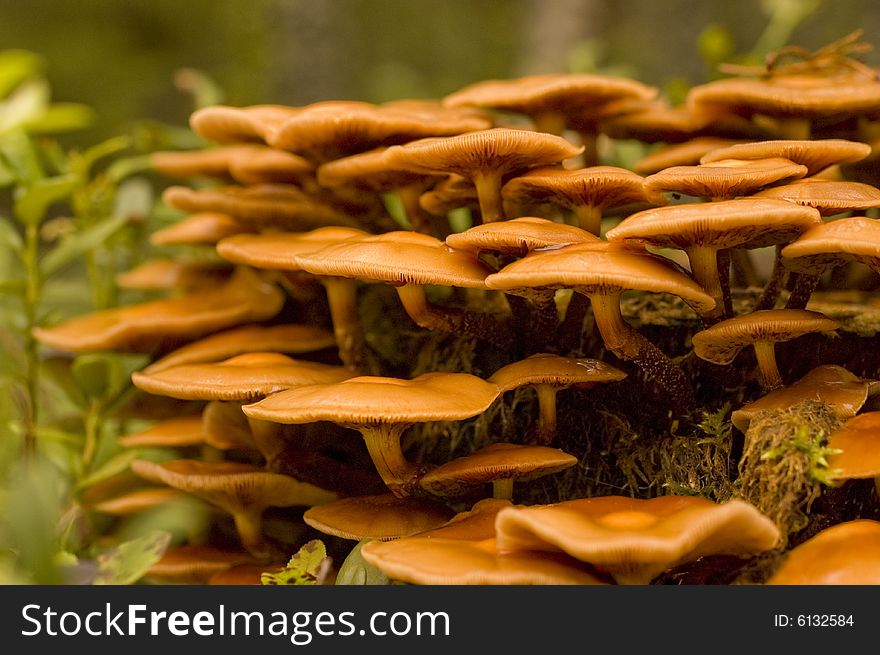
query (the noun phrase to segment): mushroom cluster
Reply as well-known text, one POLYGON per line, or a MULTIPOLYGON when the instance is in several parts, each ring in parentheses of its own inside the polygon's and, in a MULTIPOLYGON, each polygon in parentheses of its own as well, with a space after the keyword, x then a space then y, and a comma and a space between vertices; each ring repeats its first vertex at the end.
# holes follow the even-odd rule
MULTIPOLYGON (((805 399, 828 404, 841 422, 856 415, 876 391, 880 359, 855 355, 861 341, 844 317, 806 308, 836 268, 880 270, 880 236, 872 210, 880 206, 880 190, 860 164, 873 156, 870 136, 880 118, 880 80, 856 61, 847 41, 693 88, 682 106, 670 106, 653 87, 613 76, 564 74, 480 82, 436 101, 321 102, 306 106, 208 106, 192 114, 191 127, 206 143, 201 150, 153 154, 153 170, 175 182, 162 196, 180 220, 151 234, 158 258, 118 279, 119 286, 152 294, 145 302, 73 318, 34 333, 43 345, 65 352, 122 351, 148 353, 151 363, 132 377, 138 391, 190 402, 188 412, 119 440, 119 448, 137 449, 131 470, 145 481, 198 497, 219 511, 221 555, 185 544, 165 556, 167 568, 193 555, 208 559, 180 575, 199 582, 237 565, 275 567, 315 530, 341 559, 361 540, 363 558, 393 579, 414 583, 647 583, 672 570, 717 556, 736 574, 746 557, 789 543, 789 535, 736 494, 734 446, 721 466, 730 488, 707 488, 695 467, 673 482, 650 479, 646 463, 672 441, 697 460, 706 436, 706 415, 720 412, 748 439, 752 413, 790 408, 805 399), (630 480, 629 497, 598 494, 578 483, 601 476, 630 480), (640 140, 651 153, 627 168, 613 153, 620 139, 640 140), (288 523, 288 542, 264 525, 269 514, 288 523), (859 398, 840 400, 842 386, 859 398)), ((140 503, 162 502, 154 487, 145 487, 140 503)), ((743 435, 720 429, 730 444, 743 435)))

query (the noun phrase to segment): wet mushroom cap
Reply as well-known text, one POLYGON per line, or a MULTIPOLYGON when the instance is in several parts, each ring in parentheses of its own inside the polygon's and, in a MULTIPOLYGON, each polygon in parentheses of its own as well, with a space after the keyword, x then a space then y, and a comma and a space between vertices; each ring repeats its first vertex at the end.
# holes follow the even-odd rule
POLYGON ((603 382, 620 381, 626 377, 626 373, 600 360, 585 358, 571 358, 545 353, 539 353, 507 365, 495 371, 487 380, 500 386, 502 392, 532 384, 546 384, 554 386, 587 385, 603 382))
POLYGON ((218 361, 246 353, 260 351, 299 354, 319 351, 336 345, 333 334, 317 326, 300 324, 266 326, 251 325, 224 331, 209 336, 181 347, 149 365, 141 371, 149 374, 177 366, 218 361))
POLYGON ((345 498, 311 508, 303 514, 303 522, 320 532, 345 539, 360 541, 366 539, 391 540, 438 527, 449 521, 454 513, 444 506, 430 501, 411 498, 400 498, 390 493, 386 494, 345 498))
POLYGON ((818 274, 829 268, 851 261, 859 261, 875 268, 880 268, 880 221, 865 217, 849 217, 815 225, 782 249, 782 256, 786 267, 792 270, 812 274, 818 274))
POLYGON ((202 426, 202 414, 169 419, 160 422, 144 430, 120 437, 116 440, 120 445, 127 448, 154 447, 184 447, 201 445, 206 441, 202 426))
POLYGON ((337 226, 328 226, 305 232, 289 232, 236 235, 217 243, 217 251, 220 256, 233 262, 265 269, 300 270, 296 256, 318 250, 348 238, 370 236, 367 232, 356 228, 337 226))
POLYGON ((829 435, 827 446, 833 451, 839 451, 828 456, 827 460, 830 473, 829 478, 840 480, 880 477, 880 411, 860 414, 850 419, 842 426, 829 435))
POLYGON ((513 263, 486 278, 486 287, 500 290, 525 287, 575 288, 589 294, 594 290, 640 290, 660 293, 665 292, 677 295, 699 312, 710 310, 716 303, 691 278, 675 269, 663 259, 646 253, 637 253, 620 248, 598 247, 607 245, 585 243, 548 251, 537 251, 513 263))
POLYGON ((767 585, 880 585, 880 522, 867 519, 858 519, 841 523, 825 529, 788 552, 782 563, 767 581, 767 585))
POLYGON ((784 185, 763 190, 750 197, 757 198, 772 198, 816 208, 824 217, 853 210, 863 210, 880 207, 880 190, 871 185, 857 182, 819 179, 803 179, 784 185))
POLYGON ((597 237, 578 227, 557 223, 539 217, 521 217, 506 221, 477 225, 465 231, 449 235, 445 241, 447 245, 457 250, 475 252, 497 252, 521 257, 534 250, 559 247, 579 243, 599 241, 597 237))
POLYGON ((821 222, 820 214, 812 208, 795 205, 779 200, 744 198, 708 203, 691 203, 648 209, 629 216, 605 234, 609 241, 630 240, 643 241, 655 246, 685 249, 694 244, 720 249, 746 246, 756 248, 791 241, 812 226, 821 222))
POLYGON ((868 144, 840 139, 818 139, 816 140, 774 140, 736 144, 712 150, 701 157, 700 163, 705 164, 726 159, 738 159, 742 160, 761 159, 772 157, 780 157, 807 167, 807 176, 811 176, 834 164, 850 163, 862 160, 870 154, 871 148, 868 144))
POLYGON ((857 414, 868 398, 878 392, 878 385, 876 381, 862 379, 842 367, 834 365, 823 365, 813 369, 793 384, 783 388, 775 390, 731 413, 731 421, 737 429, 745 432, 756 413, 765 409, 785 409, 805 400, 813 400, 827 404, 840 418, 849 418, 857 414))
POLYGON ((201 212, 192 214, 177 223, 153 232, 150 237, 150 243, 154 245, 212 245, 224 238, 251 230, 230 215, 217 212, 201 212))
POLYGON ((804 177, 808 171, 806 167, 782 158, 777 157, 758 160, 749 160, 727 159, 694 166, 677 166, 665 169, 644 179, 645 188, 649 191, 664 191, 711 198, 728 198, 749 195, 767 186, 784 181, 804 177))
POLYGON ((374 541, 364 544, 361 553, 365 560, 393 579, 414 584, 598 584, 602 583, 588 568, 565 555, 499 551, 494 542, 496 517, 501 510, 512 506, 509 501, 488 499, 476 503, 471 510, 458 514, 443 526, 396 540, 384 542, 374 541))
POLYGON ((480 449, 469 455, 452 460, 428 472, 419 482, 422 489, 438 496, 454 496, 464 494, 474 487, 502 479, 512 479, 526 481, 559 472, 577 464, 577 458, 556 448, 502 443, 497 443, 480 449))
POLYGON ((240 355, 218 362, 187 364, 163 369, 157 372, 136 372, 132 374, 132 382, 139 388, 150 393, 191 400, 226 400, 249 401, 296 386, 338 382, 352 377, 353 373, 343 367, 293 359, 279 353, 269 352, 255 352, 240 355))
POLYGON ((770 519, 764 516, 752 505, 737 499, 720 504, 702 498, 668 496, 645 500, 615 496, 564 501, 555 505, 507 508, 499 512, 496 521, 498 547, 507 550, 560 550, 609 572, 620 582, 647 583, 664 570, 709 554, 751 555, 774 548, 779 539, 779 531, 770 519))
POLYGON ((214 289, 197 291, 183 296, 136 305, 119 307, 76 317, 50 328, 34 328, 33 335, 39 342, 52 347, 73 352, 114 350, 119 351, 150 352, 156 348, 203 336, 208 333, 240 324, 271 318, 280 310, 285 298, 276 286, 264 280, 255 272, 241 268, 224 284, 214 289))
POLYGON ((839 323, 817 312, 793 309, 773 309, 758 311, 724 320, 693 335, 694 352, 702 359, 718 364, 730 364, 742 348, 760 341, 767 342, 787 341, 811 332, 832 332, 840 327, 839 323))
POLYGON ((244 406, 244 411, 249 417, 281 423, 300 424, 325 420, 348 424, 408 423, 463 420, 481 413, 491 405, 500 393, 498 386, 473 375, 462 373, 425 373, 411 380, 373 376, 355 377, 338 383, 299 386, 270 396, 259 402, 244 406))

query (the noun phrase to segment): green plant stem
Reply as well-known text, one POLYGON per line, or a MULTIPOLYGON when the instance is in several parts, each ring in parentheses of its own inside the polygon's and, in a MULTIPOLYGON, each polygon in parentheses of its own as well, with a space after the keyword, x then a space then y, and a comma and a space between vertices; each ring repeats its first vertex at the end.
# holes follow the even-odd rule
POLYGON ((24 303, 26 321, 25 332, 26 377, 27 399, 24 419, 23 444, 23 457, 27 462, 33 459, 36 453, 36 429, 38 417, 39 363, 37 342, 33 335, 33 330, 38 324, 38 315, 41 293, 42 281, 39 269, 39 226, 35 224, 27 224, 25 231, 25 240, 23 258, 26 280, 24 303))
POLYGON ((102 416, 102 404, 96 400, 92 400, 89 404, 88 409, 84 417, 84 422, 85 438, 82 457, 82 471, 84 476, 89 472, 96 451, 102 416))

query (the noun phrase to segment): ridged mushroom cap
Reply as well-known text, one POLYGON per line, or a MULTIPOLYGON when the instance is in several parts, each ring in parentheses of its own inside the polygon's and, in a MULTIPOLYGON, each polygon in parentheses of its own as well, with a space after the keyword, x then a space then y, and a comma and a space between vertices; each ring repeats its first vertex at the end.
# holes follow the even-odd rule
POLYGON ((213 289, 197 291, 183 296, 136 305, 113 308, 73 318, 51 328, 35 328, 33 334, 38 341, 51 347, 74 352, 101 351, 122 351, 149 352, 159 347, 175 344, 200 337, 205 334, 240 324, 271 318, 280 310, 284 300, 282 293, 272 284, 265 281, 252 271, 241 268, 226 283, 213 289))
POLYGON ((693 166, 701 163, 701 158, 709 152, 741 142, 736 140, 717 137, 697 137, 680 143, 669 144, 651 152, 633 164, 633 171, 641 175, 646 176, 674 166, 693 166))
POLYGON ((471 253, 453 250, 437 239, 428 235, 407 231, 397 231, 343 240, 319 250, 298 256, 297 262, 303 270, 316 275, 347 277, 367 281, 385 282, 397 286, 407 284, 426 285, 430 284, 474 288, 484 288, 484 278, 491 272, 471 253))
POLYGON ((828 216, 849 211, 880 207, 880 191, 872 185, 851 181, 816 179, 803 179, 784 185, 762 190, 751 197, 772 198, 815 208, 824 216, 828 216))
POLYGON ((337 382, 350 378, 353 374, 344 367, 292 359, 279 353, 269 352, 252 352, 233 357, 220 362, 185 364, 148 373, 136 372, 132 374, 132 380, 136 387, 153 394, 192 400, 225 400, 248 401, 295 386, 337 382))
POLYGON ((553 474, 571 467, 577 464, 577 458, 559 449, 547 447, 504 443, 496 443, 480 449, 469 455, 452 460, 431 470, 418 481, 422 489, 438 496, 455 496, 464 494, 474 487, 498 480, 509 479, 526 481, 553 474))
POLYGON ((807 167, 807 176, 811 176, 835 164, 851 163, 862 160, 871 153, 871 148, 868 144, 841 139, 819 139, 815 140, 773 140, 735 144, 712 150, 700 158, 700 163, 705 164, 727 159, 751 160, 779 157, 807 167))
POLYGON ((325 420, 347 425, 405 423, 464 420, 481 413, 491 405, 500 393, 498 386, 476 376, 464 373, 444 373, 437 372, 423 374, 411 380, 374 376, 355 377, 338 383, 302 386, 272 395, 261 401, 244 407, 245 412, 249 417, 280 423, 299 424, 325 420))
POLYGON ((579 243, 600 241, 598 237, 578 227, 557 223, 538 217, 519 217, 511 220, 477 225, 465 231, 449 235, 445 241, 447 245, 459 251, 480 252, 496 252, 521 257, 536 249, 557 247, 579 243))
POLYGON ((562 551, 611 574, 620 583, 646 584, 658 574, 679 564, 712 554, 753 555, 773 548, 779 540, 779 532, 773 522, 749 503, 737 499, 720 504, 698 497, 661 497, 647 500, 610 496, 567 501, 553 505, 509 508, 500 511, 496 519, 497 543, 503 550, 535 550, 562 551))
POLYGON ((750 195, 763 188, 784 181, 804 177, 807 173, 806 167, 779 157, 755 160, 725 159, 695 166, 674 166, 644 178, 645 188, 649 191, 663 191, 710 198, 729 198, 750 195))
POLYGON ((591 386, 596 383, 618 381, 626 378, 626 373, 597 359, 564 357, 547 353, 538 353, 504 366, 497 370, 489 377, 487 381, 497 384, 503 392, 531 384, 545 384, 561 387, 576 385, 586 385, 591 386))
POLYGON ((699 313, 707 311, 715 305, 714 300, 694 281, 661 258, 649 254, 598 244, 585 243, 546 251, 534 252, 524 258, 512 263, 486 278, 486 287, 502 290, 524 287, 572 288, 588 295, 595 292, 611 292, 629 290, 637 290, 678 295, 699 313))
POLYGON ((440 504, 408 497, 402 499, 390 493, 386 494, 345 498, 308 509, 303 515, 303 522, 320 532, 345 539, 360 541, 366 539, 391 540, 438 527, 446 523, 452 516, 452 511, 440 504))
POLYGON ((431 173, 453 173, 469 178, 482 171, 496 171, 503 174, 535 166, 557 163, 583 152, 583 146, 576 146, 561 137, 544 133, 506 128, 494 128, 442 138, 428 138, 389 148, 385 156, 392 164, 418 172, 431 173))
POLYGON ((813 369, 793 384, 783 388, 775 390, 731 413, 731 421, 737 429, 745 432, 755 414, 763 409, 785 409, 805 400, 813 400, 827 404, 840 418, 848 418, 854 416, 864 404, 869 396, 876 395, 880 390, 877 381, 862 379, 842 367, 834 365, 823 365, 813 369))
POLYGON ((688 203, 648 209, 629 216, 607 232, 605 237, 612 242, 626 240, 642 241, 655 246, 685 249, 694 245, 712 247, 719 249, 738 247, 756 248, 791 241, 811 227, 821 222, 821 217, 816 210, 779 200, 744 198, 708 203, 688 203))
POLYGON ((858 519, 841 523, 825 529, 788 552, 782 563, 767 581, 767 585, 880 585, 880 522, 867 519, 858 519))
POLYGON ((150 237, 150 243, 154 245, 213 245, 225 237, 250 231, 252 230, 230 215, 217 212, 199 212, 190 215, 172 225, 153 232, 150 237))
POLYGON ((813 274, 818 274, 829 268, 853 261, 858 261, 872 267, 876 270, 880 269, 880 221, 865 217, 848 217, 816 225, 805 232, 797 239, 782 249, 782 256, 786 267, 795 271, 813 274))
POLYGON ((693 336, 694 352, 702 359, 718 364, 730 364, 742 348, 757 342, 776 342, 787 341, 809 333, 820 332, 828 333, 838 329, 840 324, 820 313, 808 310, 790 309, 773 309, 758 311, 730 318, 717 323, 693 336))

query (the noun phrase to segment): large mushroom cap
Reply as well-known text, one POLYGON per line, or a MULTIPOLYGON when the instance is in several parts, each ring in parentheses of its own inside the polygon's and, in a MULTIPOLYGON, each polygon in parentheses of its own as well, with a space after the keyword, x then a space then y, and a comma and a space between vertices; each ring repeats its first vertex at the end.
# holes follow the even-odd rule
POLYGON ((760 341, 773 343, 793 339, 808 333, 817 332, 830 332, 840 328, 839 323, 817 312, 807 310, 785 309, 773 309, 754 312, 724 320, 694 335, 693 342, 695 352, 700 358, 718 364, 730 364, 742 348, 760 341))
POLYGON ((397 286, 408 284, 424 285, 432 284, 474 288, 483 288, 485 277, 491 272, 471 253, 452 250, 436 238, 415 232, 397 231, 382 234, 344 240, 316 251, 298 256, 297 261, 303 270, 316 275, 347 277, 369 281, 381 281, 397 286))
POLYGON ((229 261, 265 269, 300 270, 296 256, 321 249, 327 246, 352 237, 366 237, 369 233, 356 228, 337 226, 328 226, 305 232, 246 234, 236 235, 221 241, 216 245, 218 254, 229 261))
POLYGON ((503 392, 531 384, 544 384, 561 387, 576 385, 591 385, 601 382, 619 381, 626 377, 626 373, 600 360, 585 358, 569 358, 547 353, 539 353, 517 361, 496 370, 487 381, 497 384, 503 392))
POLYGON ((499 480, 512 479, 525 481, 559 472, 577 464, 577 458, 556 448, 502 443, 496 443, 478 450, 470 455, 455 459, 429 471, 419 482, 422 489, 439 496, 455 496, 464 494, 475 487, 499 480))
POLYGON ((880 412, 875 411, 860 414, 850 419, 828 437, 828 447, 833 453, 827 457, 830 478, 839 480, 873 478, 880 476, 880 412))
POLYGON ((579 243, 599 241, 597 237, 578 227, 557 223, 539 217, 521 217, 507 221, 478 225, 463 232, 451 234, 446 239, 446 244, 457 250, 475 252, 496 252, 521 257, 534 250, 545 248, 559 247, 579 243))
POLYGON ((193 292, 188 295, 136 305, 103 310, 71 319, 51 328, 35 328, 33 334, 38 341, 55 348, 75 352, 108 350, 146 352, 239 324, 271 318, 281 309, 284 299, 279 289, 251 270, 240 268, 225 284, 213 289, 193 292))
POLYGON ((360 376, 334 384, 310 385, 289 389, 243 408, 247 416, 272 422, 298 424, 326 420, 346 424, 407 423, 467 419, 485 411, 501 392, 496 385, 469 374, 461 373, 425 373, 411 380, 385 377, 360 376))
POLYGON ((620 583, 646 583, 664 570, 709 554, 751 555, 774 548, 779 539, 779 532, 773 522, 748 503, 737 499, 719 505, 703 498, 670 496, 644 500, 615 496, 566 501, 555 505, 505 508, 499 512, 496 521, 498 547, 505 550, 537 550, 562 551, 609 572, 620 583))
POLYGON ((150 393, 183 399, 202 400, 229 400, 248 401, 295 386, 337 382, 350 378, 353 374, 343 367, 292 359, 279 353, 269 352, 253 352, 240 355, 215 363, 186 364, 151 372, 136 372, 132 374, 132 381, 137 387, 150 393))
POLYGON ((748 195, 772 184, 803 177, 807 174, 807 168, 780 157, 754 160, 725 159, 695 166, 677 166, 665 169, 644 179, 645 188, 649 191, 664 191, 711 198, 731 198, 748 195))
POLYGON ((646 253, 639 253, 620 248, 598 247, 606 244, 585 244, 569 246, 554 250, 535 252, 522 259, 510 264, 497 273, 487 276, 486 283, 487 288, 503 290, 524 287, 576 288, 590 294, 595 289, 639 290, 678 295, 698 312, 707 311, 716 303, 691 278, 675 269, 663 259, 646 253))
POLYGON ((165 228, 157 230, 150 235, 150 242, 154 245, 212 245, 226 237, 250 231, 250 229, 230 215, 217 212, 200 212, 188 216, 182 220, 165 228))
POLYGON ((693 166, 701 163, 701 158, 709 152, 741 142, 736 140, 717 137, 697 137, 681 143, 669 144, 651 152, 633 164, 633 171, 641 175, 646 176, 674 166, 693 166))
POLYGON ((774 198, 797 204, 815 208, 824 216, 832 215, 854 210, 863 210, 880 207, 880 190, 873 186, 858 182, 816 179, 803 179, 784 185, 763 190, 751 196, 758 198, 774 198))
POLYGON ((796 382, 784 388, 775 390, 731 413, 731 421, 737 429, 745 432, 756 413, 765 409, 785 409, 805 400, 813 400, 827 404, 840 418, 849 418, 855 415, 870 396, 878 392, 876 381, 862 379, 842 367, 834 365, 823 365, 813 369, 796 382))
POLYGON ((799 206, 779 200, 743 198, 709 203, 689 203, 649 209, 633 214, 607 232, 608 241, 629 240, 640 240, 658 247, 687 248, 694 245, 703 245, 721 249, 735 247, 757 248, 790 241, 821 220, 819 213, 812 208, 799 206))
POLYGON ((345 498, 311 508, 303 514, 304 522, 320 532, 345 539, 360 541, 366 539, 391 540, 438 527, 450 519, 453 513, 444 506, 432 502, 410 498, 398 498, 393 493, 345 498))
POLYGON ((752 160, 779 157, 807 167, 807 176, 811 176, 834 164, 851 163, 866 158, 871 152, 871 148, 868 144, 840 139, 823 139, 819 140, 774 140, 735 144, 712 150, 700 158, 700 163, 705 164, 727 159, 752 160))
POLYGON ((392 579, 414 584, 470 585, 475 584, 603 584, 589 568, 566 556, 556 553, 542 553, 522 551, 503 551, 495 546, 495 522, 498 512, 512 505, 507 501, 487 499, 475 504, 471 510, 457 515, 446 524, 438 528, 393 541, 373 541, 364 545, 360 553, 367 562, 377 567, 392 579))
POLYGON ((290 324, 288 325, 260 326, 256 325, 246 326, 217 333, 181 347, 149 365, 141 372, 150 374, 174 367, 190 364, 214 362, 247 353, 260 351, 296 354, 312 352, 335 346, 335 339, 333 334, 319 327, 311 325, 290 324))
POLYGON ((880 268, 880 222, 866 217, 849 217, 815 225, 782 249, 785 266, 795 271, 813 274, 818 274, 829 268, 854 260, 864 263, 876 269, 880 268))
POLYGON ((880 522, 866 519, 845 522, 828 528, 791 550, 780 566, 766 582, 770 585, 880 585, 880 522))

